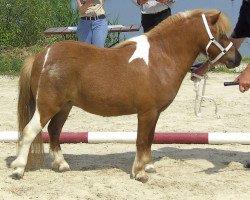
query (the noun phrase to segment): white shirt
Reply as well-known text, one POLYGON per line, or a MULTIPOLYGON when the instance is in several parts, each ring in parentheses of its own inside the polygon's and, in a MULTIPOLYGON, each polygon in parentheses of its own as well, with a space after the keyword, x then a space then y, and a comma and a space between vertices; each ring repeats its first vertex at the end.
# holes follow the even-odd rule
POLYGON ((160 3, 155 0, 148 0, 148 2, 144 4, 140 5, 137 2, 137 0, 132 0, 138 7, 139 5, 141 9, 141 13, 144 14, 154 14, 160 12, 169 8, 174 1, 171 3, 160 3))

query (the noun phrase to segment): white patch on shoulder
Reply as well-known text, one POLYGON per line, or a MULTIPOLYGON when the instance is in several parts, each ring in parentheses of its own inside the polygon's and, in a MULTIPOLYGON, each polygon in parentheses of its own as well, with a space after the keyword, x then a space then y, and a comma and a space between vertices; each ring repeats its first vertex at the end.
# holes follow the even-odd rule
POLYGON ((136 49, 135 51, 129 60, 129 63, 136 59, 141 58, 144 60, 147 65, 148 65, 149 61, 149 53, 150 45, 148 41, 148 39, 146 35, 143 35, 136 37, 129 40, 130 41, 136 42, 136 49))

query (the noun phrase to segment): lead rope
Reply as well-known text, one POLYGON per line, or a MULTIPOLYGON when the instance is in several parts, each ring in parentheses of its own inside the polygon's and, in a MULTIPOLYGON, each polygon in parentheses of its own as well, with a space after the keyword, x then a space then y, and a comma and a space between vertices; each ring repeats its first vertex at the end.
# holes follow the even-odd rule
POLYGON ((194 73, 191 75, 197 78, 194 82, 194 90, 196 93, 194 109, 195 113, 196 116, 199 117, 201 116, 201 109, 202 103, 206 100, 207 100, 214 103, 215 109, 215 115, 217 118, 221 118, 220 117, 218 114, 218 107, 216 102, 213 98, 206 96, 205 97, 205 93, 207 78, 208 78, 207 74, 203 75, 204 76, 200 76, 194 73), (203 82, 202 91, 200 95, 200 86, 201 80, 205 80, 203 82))

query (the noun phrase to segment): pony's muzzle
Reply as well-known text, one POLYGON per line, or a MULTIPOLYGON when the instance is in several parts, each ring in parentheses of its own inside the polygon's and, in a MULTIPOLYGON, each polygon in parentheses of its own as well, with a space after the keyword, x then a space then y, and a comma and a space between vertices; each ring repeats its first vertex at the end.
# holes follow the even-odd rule
POLYGON ((238 67, 240 65, 242 58, 241 54, 237 51, 235 51, 235 55, 231 58, 229 57, 226 63, 227 68, 231 69, 232 68, 238 67))

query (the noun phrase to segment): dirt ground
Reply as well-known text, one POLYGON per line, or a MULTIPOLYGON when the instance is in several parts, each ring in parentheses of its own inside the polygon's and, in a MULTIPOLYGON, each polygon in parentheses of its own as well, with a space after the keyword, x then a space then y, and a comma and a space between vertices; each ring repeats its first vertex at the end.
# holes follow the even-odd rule
MULTIPOLYGON (((50 165, 51 160, 47 144, 45 145, 46 161, 45 166, 40 169, 26 172, 24 177, 21 181, 13 180, 10 176, 13 170, 6 166, 16 157, 16 143, 2 143, 0 145, 0 199, 9 199, 13 200, 26 199, 40 199, 53 200, 70 199, 136 200, 146 199, 144 200, 189 199, 197 200, 204 199, 250 199, 250 170, 244 168, 244 164, 250 160, 249 146, 237 144, 214 145, 166 144, 153 144, 153 157, 157 172, 149 175, 149 181, 144 184, 131 179, 131 169, 135 154, 135 144, 63 144, 62 149, 66 159, 72 170, 68 172, 60 173, 51 170, 50 165)), ((203 104, 201 117, 195 117, 194 112, 194 102, 195 96, 193 84, 190 80, 190 74, 187 75, 175 100, 166 111, 162 113, 155 131, 163 132, 250 132, 250 91, 242 95, 238 90, 238 86, 224 87, 222 82, 234 80, 236 74, 210 73, 206 88, 206 95, 214 98, 218 105, 219 119, 214 116, 214 104, 208 101, 203 104)), ((136 131, 137 123, 136 115, 106 118, 90 114, 74 107, 64 127, 63 131, 136 131)), ((17 93, 17 78, 2 76, 0 80, 0 131, 17 131, 16 121, 17 93)))

